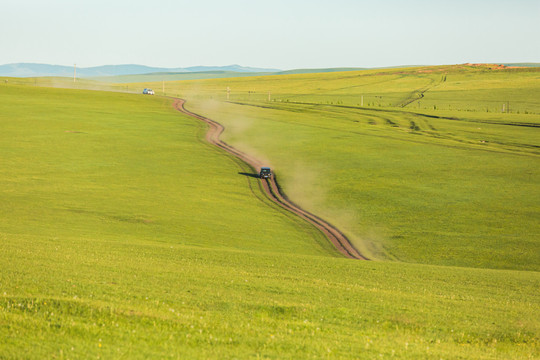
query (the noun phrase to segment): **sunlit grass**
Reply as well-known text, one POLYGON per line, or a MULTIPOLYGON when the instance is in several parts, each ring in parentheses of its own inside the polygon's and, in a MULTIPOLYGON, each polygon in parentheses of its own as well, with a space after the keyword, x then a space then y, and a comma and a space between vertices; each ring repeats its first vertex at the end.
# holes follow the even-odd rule
POLYGON ((223 136, 226 141, 271 163, 276 169, 281 185, 292 199, 342 228, 366 254, 372 257, 435 264, 540 270, 540 229, 537 221, 540 199, 537 184, 540 178, 538 157, 540 112, 540 73, 534 69, 505 71, 458 66, 389 70, 176 82, 167 84, 169 91, 189 99, 187 107, 223 123, 227 129, 223 136))
MULTIPOLYGON (((86 358, 267 358, 284 359, 403 358, 451 358, 518 359, 539 357, 539 272, 479 269, 343 259, 316 230, 264 199, 255 179, 241 174, 251 170, 203 141, 206 126, 173 110, 171 100, 139 95, 7 85, 0 87, 0 339, 1 359, 86 358)), ((385 116, 332 106, 313 107, 289 103, 261 111, 252 106, 226 104, 215 109, 228 124, 226 139, 269 159, 276 166, 279 152, 265 152, 284 139, 289 158, 304 166, 291 173, 287 167, 275 166, 288 191, 298 178, 314 209, 321 205, 323 215, 356 222, 355 214, 344 207, 360 196, 372 205, 365 214, 380 209, 379 203, 393 204, 396 194, 388 194, 390 176, 397 173, 392 185, 420 195, 444 185, 427 182, 424 174, 413 187, 403 169, 417 164, 406 155, 419 155, 417 148, 435 151, 426 160, 441 155, 459 169, 485 153, 527 161, 535 152, 521 145, 525 142, 494 144, 475 143, 466 125, 447 120, 417 119, 416 115, 385 116), (333 145, 311 142, 325 134, 345 145, 338 153, 351 158, 345 165, 317 147, 333 145), (435 126, 443 140, 431 134, 414 134, 409 128, 412 119, 423 132, 435 126), (361 174, 362 187, 351 192, 349 200, 340 197, 361 174), (281 136, 272 138, 255 131, 258 124, 281 136), (336 188, 326 172, 346 181, 336 188), (315 159, 319 163, 306 167, 299 159, 315 159), (317 188, 330 189, 325 196, 310 191, 317 188), (452 160, 452 150, 469 154, 452 160), (357 157, 358 149, 364 149, 363 159, 357 157), (253 136, 260 144, 249 144, 253 136)), ((487 259, 486 267, 498 263, 471 247, 476 259, 487 259)), ((506 135, 495 128, 482 134, 504 139, 506 135)), ((487 178, 495 182, 508 171, 503 168, 487 178)), ((423 214, 422 206, 412 207, 410 198, 400 204, 423 214)), ((193 101, 191 108, 211 113, 210 108, 193 101)), ((445 199, 455 201, 459 188, 445 199)), ((522 249, 535 249, 533 241, 522 249)))
POLYGON ((498 271, 355 261, 325 257, 230 250, 214 248, 204 249, 155 241, 109 241, 105 239, 80 237, 48 239, 40 236, 2 237, 0 313, 2 343, 0 353, 2 358, 100 357, 159 358, 355 358, 392 357, 407 359, 427 358, 534 358, 538 356, 539 308, 537 289, 540 278, 533 272, 498 271))

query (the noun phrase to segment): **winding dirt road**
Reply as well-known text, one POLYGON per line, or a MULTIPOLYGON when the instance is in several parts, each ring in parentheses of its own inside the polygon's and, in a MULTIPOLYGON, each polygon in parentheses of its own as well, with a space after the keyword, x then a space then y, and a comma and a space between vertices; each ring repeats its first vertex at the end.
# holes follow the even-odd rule
MULTIPOLYGON (((335 227, 317 216, 301 208, 288 199, 285 194, 281 192, 275 177, 265 180, 261 179, 262 184, 266 194, 271 200, 283 207, 283 208, 296 214, 318 228, 334 245, 339 251, 349 258, 368 260, 354 248, 347 237, 335 227)), ((219 138, 224 129, 222 125, 212 120, 184 109, 185 100, 181 99, 175 99, 174 106, 177 110, 185 114, 205 122, 211 127, 206 135, 207 141, 237 157, 246 163, 254 170, 260 169, 263 164, 258 160, 240 151, 220 140, 219 138)))

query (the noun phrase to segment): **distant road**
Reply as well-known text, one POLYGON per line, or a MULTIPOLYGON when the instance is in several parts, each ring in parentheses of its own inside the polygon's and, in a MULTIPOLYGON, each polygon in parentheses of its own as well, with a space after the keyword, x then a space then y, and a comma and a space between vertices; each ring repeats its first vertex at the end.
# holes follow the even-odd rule
MULTIPOLYGON (((349 258, 356 259, 369 260, 355 249, 347 237, 335 227, 317 216, 303 209, 291 201, 281 192, 275 177, 261 181, 267 197, 285 209, 296 214, 310 223, 320 230, 342 254, 349 258)), ((177 110, 185 114, 196 118, 209 124, 210 128, 206 135, 206 140, 242 160, 255 170, 261 169, 262 162, 240 151, 220 140, 219 138, 224 129, 222 125, 212 120, 184 109, 185 100, 181 99, 175 99, 174 106, 177 110)))

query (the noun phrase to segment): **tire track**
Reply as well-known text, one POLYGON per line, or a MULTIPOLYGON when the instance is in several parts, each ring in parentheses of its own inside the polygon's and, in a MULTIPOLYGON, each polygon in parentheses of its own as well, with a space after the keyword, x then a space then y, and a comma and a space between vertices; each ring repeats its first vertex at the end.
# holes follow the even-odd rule
MULTIPOLYGON (((356 259, 369 260, 354 248, 348 238, 338 229, 319 217, 303 209, 291 201, 282 193, 275 177, 261 181, 267 197, 285 209, 296 214, 319 229, 342 254, 349 258, 356 259)), ((246 163, 253 169, 259 169, 263 164, 255 158, 238 150, 219 139, 225 128, 220 124, 203 116, 193 113, 184 108, 185 100, 181 99, 174 99, 174 106, 178 111, 207 123, 210 128, 206 135, 206 140, 212 144, 224 150, 240 159, 246 163)))

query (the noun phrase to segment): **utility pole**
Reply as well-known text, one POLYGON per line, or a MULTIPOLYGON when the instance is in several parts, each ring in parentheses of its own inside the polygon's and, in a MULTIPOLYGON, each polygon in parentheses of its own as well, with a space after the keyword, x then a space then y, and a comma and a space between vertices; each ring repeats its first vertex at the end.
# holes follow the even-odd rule
POLYGON ((363 108, 364 104, 364 97, 362 94, 361 99, 361 105, 363 108))
POLYGON ((73 81, 75 84, 76 80, 76 64, 74 64, 74 74, 73 81))

